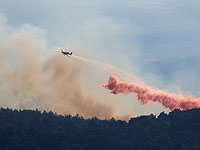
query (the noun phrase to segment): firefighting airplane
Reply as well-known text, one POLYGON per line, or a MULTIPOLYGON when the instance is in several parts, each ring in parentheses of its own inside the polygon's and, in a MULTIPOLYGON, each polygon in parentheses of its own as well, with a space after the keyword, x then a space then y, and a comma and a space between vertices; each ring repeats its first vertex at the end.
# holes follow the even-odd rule
POLYGON ((61 53, 65 56, 66 54, 67 56, 72 55, 72 52, 66 52, 61 49, 61 53))

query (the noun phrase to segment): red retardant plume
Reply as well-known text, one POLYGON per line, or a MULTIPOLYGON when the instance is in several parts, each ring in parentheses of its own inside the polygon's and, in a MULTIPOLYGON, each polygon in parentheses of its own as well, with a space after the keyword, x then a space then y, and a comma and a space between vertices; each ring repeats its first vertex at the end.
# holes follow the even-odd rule
POLYGON ((137 100, 143 105, 147 104, 150 102, 157 102, 161 103, 164 107, 168 108, 172 111, 175 109, 186 110, 196 108, 200 108, 200 99, 197 99, 191 96, 190 97, 186 97, 179 95, 177 95, 161 91, 150 88, 143 85, 137 84, 133 84, 125 82, 118 81, 114 76, 110 76, 108 83, 101 86, 103 87, 110 90, 112 94, 124 94, 135 93, 136 95, 137 100))

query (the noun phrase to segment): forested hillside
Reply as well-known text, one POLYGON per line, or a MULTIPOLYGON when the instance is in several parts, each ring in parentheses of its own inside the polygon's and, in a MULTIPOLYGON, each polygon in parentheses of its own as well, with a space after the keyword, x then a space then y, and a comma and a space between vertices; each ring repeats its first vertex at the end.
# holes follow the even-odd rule
POLYGON ((68 115, 63 116, 55 114, 51 112, 41 112, 37 110, 19 110, 3 109, 0 110, 0 149, 3 150, 152 150, 174 150, 180 149, 182 150, 186 149, 195 150, 200 149, 200 109, 194 109, 186 111, 182 111, 176 110, 168 114, 162 113, 157 117, 153 115, 139 117, 130 119, 128 122, 113 119, 107 120, 99 120, 98 118, 86 119, 78 115, 74 116, 68 115))

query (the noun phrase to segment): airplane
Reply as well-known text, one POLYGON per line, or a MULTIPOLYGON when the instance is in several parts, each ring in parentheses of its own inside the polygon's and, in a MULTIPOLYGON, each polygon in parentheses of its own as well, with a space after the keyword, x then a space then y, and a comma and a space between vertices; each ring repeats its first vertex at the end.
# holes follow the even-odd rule
POLYGON ((72 55, 72 51, 70 54, 70 52, 66 52, 61 49, 61 53, 65 56, 66 54, 69 58, 69 55, 72 55))

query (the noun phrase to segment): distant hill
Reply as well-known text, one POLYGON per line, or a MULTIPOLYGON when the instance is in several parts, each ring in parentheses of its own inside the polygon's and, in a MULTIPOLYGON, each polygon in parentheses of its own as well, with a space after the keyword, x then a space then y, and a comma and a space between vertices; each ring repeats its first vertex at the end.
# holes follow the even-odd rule
POLYGON ((163 112, 157 117, 153 115, 139 117, 130 119, 129 122, 114 119, 106 120, 99 120, 98 118, 86 119, 77 115, 73 117, 70 115, 61 116, 50 112, 41 112, 37 110, 13 110, 0 108, 0 150, 179 150, 177 149, 186 150, 184 149, 193 150, 200 150, 200 109, 195 109, 184 111, 175 110, 168 115, 163 112))

